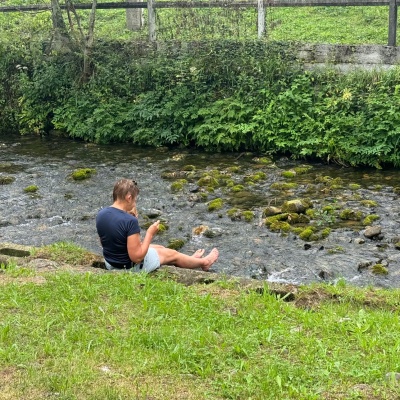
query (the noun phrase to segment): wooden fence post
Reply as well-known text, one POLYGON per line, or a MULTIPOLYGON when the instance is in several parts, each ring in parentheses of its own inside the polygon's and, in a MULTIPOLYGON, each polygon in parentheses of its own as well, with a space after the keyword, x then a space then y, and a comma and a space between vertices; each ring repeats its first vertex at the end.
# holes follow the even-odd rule
POLYGON ((155 4, 155 0, 147 0, 148 19, 149 31, 149 38, 150 42, 156 41, 156 23, 155 4))
POLYGON ((397 20, 397 0, 390 0, 389 5, 389 19, 388 40, 388 46, 396 46, 396 42, 397 20))
POLYGON ((258 29, 258 39, 260 39, 264 36, 265 32, 265 13, 264 4, 263 0, 258 0, 258 8, 257 6, 258 14, 258 19, 257 23, 258 29))

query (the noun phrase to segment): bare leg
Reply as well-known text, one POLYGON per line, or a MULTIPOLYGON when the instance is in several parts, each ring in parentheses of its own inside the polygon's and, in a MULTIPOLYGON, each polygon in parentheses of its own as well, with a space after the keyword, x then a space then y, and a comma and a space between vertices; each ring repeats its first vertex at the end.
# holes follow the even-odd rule
POLYGON ((154 246, 159 256, 161 265, 173 265, 182 268, 192 269, 195 268, 201 268, 206 272, 218 258, 219 254, 218 250, 216 248, 212 249, 208 255, 204 257, 199 256, 199 254, 204 254, 198 251, 191 256, 178 252, 178 251, 161 246, 154 246))
MULTIPOLYGON (((201 258, 203 255, 205 251, 205 249, 199 249, 195 251, 192 256, 197 258, 201 258)), ((156 244, 150 244, 150 247, 152 247, 156 249, 157 250, 164 248, 165 248, 164 246, 156 244)))

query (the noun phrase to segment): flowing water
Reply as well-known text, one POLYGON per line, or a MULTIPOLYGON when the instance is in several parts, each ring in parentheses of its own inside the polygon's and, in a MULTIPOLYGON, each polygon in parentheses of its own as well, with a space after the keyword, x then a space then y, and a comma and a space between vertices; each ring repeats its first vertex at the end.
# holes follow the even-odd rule
POLYGON ((267 164, 261 156, 247 153, 211 154, 196 150, 145 149, 126 144, 114 145, 94 145, 55 136, 41 138, 36 136, 9 136, 0 138, 0 191, 0 241, 37 246, 63 241, 73 242, 100 255, 101 249, 95 227, 95 216, 100 208, 111 204, 112 187, 116 180, 125 177, 135 179, 141 190, 138 203, 141 224, 144 230, 148 217, 160 219, 168 229, 158 234, 154 242, 166 245, 174 238, 185 241, 181 251, 188 253, 202 247, 208 251, 215 246, 220 250, 220 258, 212 270, 227 275, 250 277, 271 281, 305 284, 317 281, 333 282, 341 278, 354 285, 366 286, 400 287, 400 207, 399 203, 400 175, 398 170, 355 169, 317 163, 307 163, 307 171, 289 181, 296 182, 296 188, 276 189, 273 184, 289 182, 282 177, 282 173, 304 164, 284 157, 267 164), (328 238, 307 242, 294 233, 271 232, 265 225, 263 213, 266 206, 281 206, 285 200, 310 197, 319 218, 312 223, 318 228, 329 226, 332 230, 328 238), (372 224, 382 226, 382 234, 377 238, 369 239, 364 237, 365 226, 359 221, 338 219, 322 211, 327 204, 340 209, 350 208, 366 215, 379 215, 379 219, 372 224), (205 190, 198 182, 205 173, 226 175, 234 185, 242 184, 244 189, 236 193, 225 186, 205 190), (71 178, 71 173, 80 168, 92 168, 97 172, 88 179, 77 182, 71 178), (227 211, 233 207, 254 212, 255 218, 248 223, 236 212, 237 219, 227 215, 227 211), (215 198, 223 198, 223 207, 215 211, 208 211, 208 203, 215 198), (176 192, 171 189, 171 183, 184 178, 189 182, 176 192), (38 188, 37 193, 26 193, 23 189, 35 184, 38 188), (326 185, 327 181, 331 182, 340 177, 340 185, 326 185), (262 171, 262 179, 248 179, 262 171), (373 269, 377 264, 384 269, 373 269))

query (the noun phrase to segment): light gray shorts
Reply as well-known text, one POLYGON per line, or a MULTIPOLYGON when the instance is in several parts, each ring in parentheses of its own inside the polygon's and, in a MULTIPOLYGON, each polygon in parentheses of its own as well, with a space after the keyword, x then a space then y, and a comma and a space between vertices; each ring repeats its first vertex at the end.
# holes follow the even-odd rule
POLYGON ((105 266, 107 270, 113 270, 133 272, 144 272, 148 273, 153 271, 160 267, 160 262, 157 251, 153 247, 149 247, 148 251, 145 257, 142 262, 134 264, 133 268, 127 270, 115 268, 111 265, 105 260, 105 266))

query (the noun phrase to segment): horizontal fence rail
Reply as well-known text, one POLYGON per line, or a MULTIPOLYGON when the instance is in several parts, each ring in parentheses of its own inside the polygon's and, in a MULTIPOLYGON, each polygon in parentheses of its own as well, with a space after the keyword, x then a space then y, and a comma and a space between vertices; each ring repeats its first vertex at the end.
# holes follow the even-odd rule
MULTIPOLYGON (((256 8, 258 11, 258 37, 261 38, 265 33, 265 9, 272 7, 303 7, 338 6, 342 7, 361 6, 386 6, 389 8, 388 29, 388 46, 396 46, 397 24, 397 16, 398 0, 276 0, 224 1, 206 1, 202 0, 194 1, 159 1, 149 0, 146 2, 112 2, 98 3, 96 9, 147 9, 149 17, 149 39, 152 41, 156 40, 156 26, 155 9, 182 8, 256 8)), ((51 11, 51 4, 36 4, 34 5, 12 6, 0 6, 0 12, 46 11, 51 11)), ((73 5, 75 9, 86 10, 92 9, 92 3, 76 3, 73 5)), ((66 9, 66 5, 60 5, 61 9, 66 9)))

